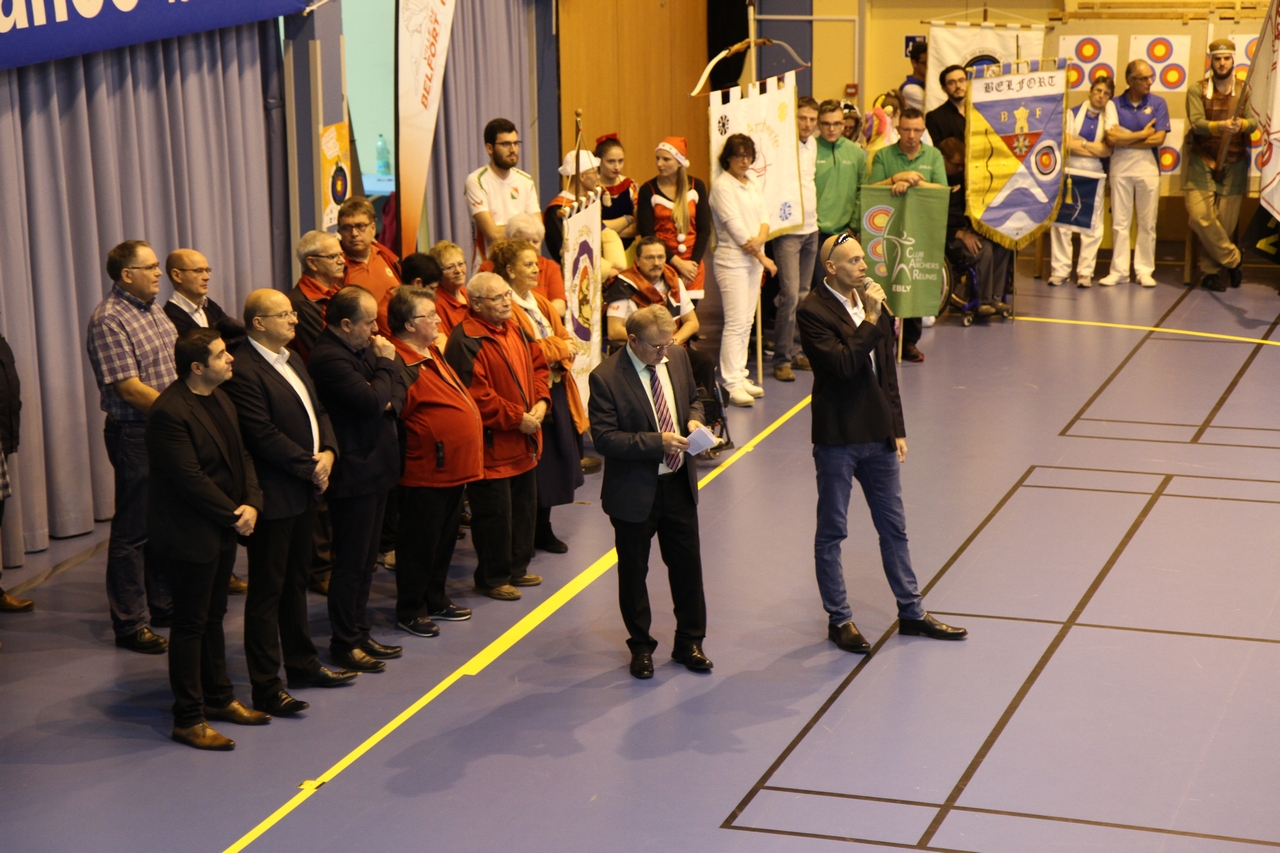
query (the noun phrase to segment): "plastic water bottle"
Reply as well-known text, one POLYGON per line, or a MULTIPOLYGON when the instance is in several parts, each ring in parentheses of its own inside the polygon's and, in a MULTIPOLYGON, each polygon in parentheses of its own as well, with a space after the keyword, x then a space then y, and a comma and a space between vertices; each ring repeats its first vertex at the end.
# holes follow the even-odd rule
POLYGON ((392 175, 389 148, 382 134, 379 134, 376 144, 376 164, 377 174, 387 176, 392 175))

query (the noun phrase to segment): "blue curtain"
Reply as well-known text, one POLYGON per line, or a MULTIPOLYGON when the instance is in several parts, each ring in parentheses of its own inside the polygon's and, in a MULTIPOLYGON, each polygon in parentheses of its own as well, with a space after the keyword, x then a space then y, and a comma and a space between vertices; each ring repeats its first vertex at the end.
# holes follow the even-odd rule
MULTIPOLYGON (((487 162, 483 139, 483 127, 493 118, 504 117, 516 124, 523 142, 520 169, 538 175, 529 160, 534 134, 526 5, 533 0, 457 0, 451 34, 426 195, 428 223, 432 241, 447 239, 467 248, 472 238, 471 216, 465 202, 464 186, 467 175, 487 162)), ((545 205, 559 188, 539 187, 539 200, 545 205)), ((559 152, 541 152, 541 156, 558 160, 559 152)), ((557 115, 547 120, 558 121, 557 115)))
MULTIPOLYGON (((0 279, 0 328, 13 346, 23 387, 23 440, 11 468, 15 489, 4 519, 5 565, 19 563, 21 551, 42 550, 50 538, 82 534, 113 513, 113 480, 102 437, 103 415, 85 349, 87 318, 111 286, 104 271, 105 252, 124 239, 147 239, 162 260, 176 247, 193 247, 208 257, 214 270, 210 295, 233 314, 255 287, 287 285, 289 274, 280 82, 282 65, 275 21, 209 32, 0 72, 0 279)), ((159 298, 167 301, 172 289, 163 284, 159 298)))

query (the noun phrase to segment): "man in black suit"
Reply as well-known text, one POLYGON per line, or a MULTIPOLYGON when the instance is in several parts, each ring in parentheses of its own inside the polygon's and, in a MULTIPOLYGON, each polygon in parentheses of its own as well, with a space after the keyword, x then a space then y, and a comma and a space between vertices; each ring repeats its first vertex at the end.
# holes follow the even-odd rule
POLYGON ((264 497, 263 511, 247 546, 249 587, 245 610, 245 643, 255 708, 278 716, 298 713, 309 706, 284 691, 279 674, 282 654, 289 687, 334 686, 350 682, 358 674, 344 670, 334 672, 320 665, 309 632, 306 594, 317 496, 325 491, 338 447, 331 426, 300 356, 285 346, 294 334, 297 316, 285 294, 268 288, 251 292, 243 309, 248 339, 235 350, 237 369, 225 388, 236 405, 243 437, 255 466, 264 497))
POLYGON ((689 433, 702 426, 703 411, 685 349, 674 344, 676 324, 667 308, 659 304, 639 309, 626 319, 627 345, 604 360, 590 375, 589 417, 595 449, 605 458, 601 502, 614 527, 618 559, 619 601, 632 655, 630 671, 635 678, 652 678, 656 642, 649 633, 651 615, 646 583, 651 541, 656 532, 668 573, 677 624, 672 658, 694 671, 709 671, 713 664, 702 652, 706 621, 697 512, 698 492, 695 465, 686 455, 689 433))
POLYGON ((173 623, 169 646, 169 678, 175 698, 173 740, 199 749, 232 750, 236 744, 207 725, 208 717, 244 725, 264 725, 272 720, 268 714, 248 709, 236 699, 226 669, 223 621, 227 607, 228 582, 236 557, 237 537, 252 534, 263 499, 253 464, 243 444, 233 403, 218 387, 231 376, 233 361, 218 330, 199 327, 182 334, 175 345, 175 363, 178 379, 162 392, 150 409, 145 433, 150 475, 147 524, 152 555, 164 560, 170 574, 173 603, 173 623))
POLYGON ((967 631, 942 624, 925 612, 908 551, 899 469, 908 454, 894 360, 892 315, 884 308, 885 293, 878 283, 866 281, 864 250, 849 232, 828 238, 819 254, 826 274, 823 284, 811 290, 797 313, 803 350, 813 366, 812 434, 818 489, 815 559, 818 587, 829 618, 829 637, 840 649, 865 655, 871 647, 853 622, 843 576, 840 544, 847 536, 847 514, 854 478, 861 484, 878 534, 884 569, 898 604, 900 634, 962 640, 967 631))
POLYGON ((328 590, 328 608, 332 631, 330 650, 334 663, 357 672, 379 672, 385 669, 384 661, 401 655, 401 646, 384 645, 372 639, 366 609, 379 548, 388 494, 400 477, 400 453, 396 419, 405 402, 407 389, 402 374, 402 365, 391 342, 376 333, 378 305, 372 294, 360 286, 347 286, 338 291, 329 301, 325 328, 311 349, 308 365, 321 402, 332 423, 340 451, 327 495, 332 526, 334 559, 328 590))
MULTIPOLYGON (((192 249, 176 249, 166 258, 166 272, 175 292, 163 309, 176 328, 179 335, 196 328, 213 328, 220 332, 226 348, 233 349, 245 338, 244 327, 239 321, 225 314, 223 310, 208 294, 212 269, 204 255, 192 249)), ((233 594, 243 595, 248 591, 245 582, 233 573, 229 582, 229 591, 233 594)))

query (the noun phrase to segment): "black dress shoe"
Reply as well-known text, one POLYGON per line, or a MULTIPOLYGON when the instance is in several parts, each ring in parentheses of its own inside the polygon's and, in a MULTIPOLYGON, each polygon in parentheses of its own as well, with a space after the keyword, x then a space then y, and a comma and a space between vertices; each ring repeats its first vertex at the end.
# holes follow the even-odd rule
POLYGON ((360 647, 361 650, 371 657, 384 660, 396 658, 400 657, 403 652, 403 647, 396 645, 384 645, 370 638, 363 643, 360 647))
POLYGON ((1217 292, 1222 292, 1227 289, 1225 284, 1221 280, 1219 276, 1215 274, 1205 274, 1201 281, 1201 287, 1206 290, 1217 292))
POLYGON ((1241 285, 1243 274, 1243 260, 1234 267, 1227 270, 1229 278, 1230 287, 1237 288, 1241 285))
POLYGON ((713 667, 713 663, 704 655, 699 642, 677 647, 672 651, 672 660, 682 664, 692 671, 699 672, 709 672, 713 667))
POLYGON ((360 673, 371 673, 384 671, 386 667, 384 662, 371 656, 361 649, 357 648, 348 651, 332 650, 330 656, 334 663, 350 671, 360 673))
POLYGON ((629 669, 632 676, 638 679, 649 679, 653 677, 654 671, 652 655, 646 652, 634 652, 632 656, 629 669))
POLYGON ((440 632, 439 627, 430 619, 426 617, 417 617, 410 621, 404 621, 398 622, 398 626, 403 630, 416 636, 423 637, 436 637, 440 632))
POLYGON ((841 649, 856 654, 867 654, 870 650, 870 644, 860 632, 854 623, 850 621, 837 626, 829 624, 828 635, 829 639, 841 649))
POLYGON ((332 670, 320 665, 316 671, 297 677, 290 676, 288 682, 289 688, 328 687, 334 687, 347 684, 355 680, 359 673, 348 669, 332 670))
POLYGON ((922 619, 901 619, 899 626, 899 633, 908 636, 926 636, 934 639, 953 640, 959 640, 967 637, 967 629, 949 626, 937 620, 927 612, 922 619))
POLYGON ((548 532, 539 536, 535 537, 535 548, 550 553, 561 554, 566 553, 569 549, 567 544, 555 537, 554 533, 548 532))
POLYGON ((150 626, 156 628, 172 628, 172 617, 156 617, 152 616, 150 620, 150 626))
POLYGON ((309 707, 309 703, 295 698, 283 690, 279 690, 275 695, 262 700, 253 700, 254 710, 275 716, 290 716, 304 711, 309 707))
POLYGON ((115 638, 115 643, 118 647, 145 654, 164 654, 168 645, 167 640, 155 634, 148 627, 144 627, 135 632, 115 638))

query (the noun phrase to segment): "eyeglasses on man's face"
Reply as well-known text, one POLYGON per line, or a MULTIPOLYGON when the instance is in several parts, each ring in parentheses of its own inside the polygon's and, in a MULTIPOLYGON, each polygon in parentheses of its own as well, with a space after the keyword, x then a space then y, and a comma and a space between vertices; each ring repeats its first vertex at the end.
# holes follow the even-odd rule
POLYGON ((261 318, 266 319, 273 319, 288 318, 297 319, 299 313, 295 310, 288 311, 273 314, 261 315, 257 315, 261 318))
POLYGON ((347 222, 339 224, 338 229, 339 232, 345 234, 360 232, 373 227, 373 223, 368 221, 362 222, 347 222))
POLYGON ((508 291, 494 295, 473 297, 477 300, 486 300, 496 302, 506 302, 510 301, 513 295, 513 291, 507 290, 508 291))
POLYGON ((213 267, 201 267, 199 268, 174 268, 174 271, 194 273, 200 275, 210 275, 213 271, 213 267))

